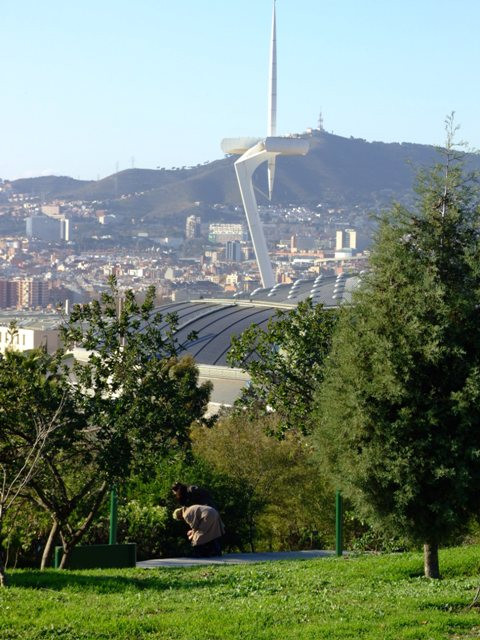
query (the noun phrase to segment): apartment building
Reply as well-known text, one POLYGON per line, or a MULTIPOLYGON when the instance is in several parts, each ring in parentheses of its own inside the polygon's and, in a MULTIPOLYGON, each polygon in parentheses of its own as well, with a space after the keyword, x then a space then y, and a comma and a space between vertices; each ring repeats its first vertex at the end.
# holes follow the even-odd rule
POLYGON ((0 279, 0 308, 6 309, 10 308, 23 309, 30 309, 48 306, 50 292, 48 283, 44 281, 31 278, 15 278, 13 279, 0 279))

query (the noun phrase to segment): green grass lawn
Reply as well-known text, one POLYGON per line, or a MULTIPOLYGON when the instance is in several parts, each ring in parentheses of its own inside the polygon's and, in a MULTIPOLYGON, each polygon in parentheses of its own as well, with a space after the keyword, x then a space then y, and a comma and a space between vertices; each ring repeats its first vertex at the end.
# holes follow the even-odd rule
POLYGON ((422 558, 419 553, 277 562, 253 565, 175 569, 79 571, 66 572, 17 570, 9 573, 10 587, 0 591, 0 640, 34 639, 97 640, 103 639, 240 640, 369 639, 388 640, 410 639, 455 640, 480 638, 480 609, 467 609, 479 584, 480 546, 472 546, 442 551, 440 560, 443 580, 431 581, 422 577, 422 558))

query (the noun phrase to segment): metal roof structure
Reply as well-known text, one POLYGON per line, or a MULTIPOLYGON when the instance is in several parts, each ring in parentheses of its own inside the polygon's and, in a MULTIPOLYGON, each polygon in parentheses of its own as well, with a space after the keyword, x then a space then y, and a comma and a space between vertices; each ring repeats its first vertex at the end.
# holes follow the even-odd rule
POLYGON ((231 344, 231 336, 238 336, 252 325, 266 329, 268 322, 276 317, 277 310, 293 310, 300 301, 310 298, 314 304, 320 303, 327 307, 334 307, 351 300, 351 291, 358 285, 359 280, 358 276, 336 276, 311 278, 286 285, 276 285, 271 288, 258 289, 250 294, 243 294, 234 298, 194 300, 163 305, 158 309, 163 315, 172 314, 177 315, 178 327, 175 338, 186 347, 186 351, 193 356, 199 365, 219 366, 228 367, 226 357, 231 344), (193 331, 197 337, 191 341, 187 338, 193 331))
MULTIPOLYGON (((351 292, 358 286, 359 276, 342 274, 338 276, 319 276, 307 279, 300 279, 290 284, 278 284, 268 288, 258 288, 250 294, 243 294, 227 298, 194 300, 168 303, 156 309, 163 315, 164 326, 166 327, 166 315, 175 314, 177 318, 176 340, 194 357, 199 369, 201 381, 212 380, 214 387, 211 400, 211 410, 216 411, 220 405, 231 405, 248 381, 250 376, 240 370, 229 367, 227 363, 227 354, 230 348, 232 336, 238 336, 253 325, 266 329, 269 321, 276 319, 278 309, 286 311, 295 309, 301 300, 311 299, 313 304, 323 304, 327 309, 351 302, 351 292), (193 333, 197 334, 194 340, 188 337, 193 333)), ((0 311, 0 325, 7 326, 11 320, 16 320, 19 328, 57 329, 62 320, 61 314, 38 312, 0 311)), ((81 360, 89 356, 85 349, 74 349, 75 357, 81 360)))
POLYGON ((0 326, 9 326, 11 322, 16 322, 17 328, 28 329, 32 329, 45 331, 58 329, 63 320, 62 314, 54 312, 17 310, 16 309, 0 310, 0 326))

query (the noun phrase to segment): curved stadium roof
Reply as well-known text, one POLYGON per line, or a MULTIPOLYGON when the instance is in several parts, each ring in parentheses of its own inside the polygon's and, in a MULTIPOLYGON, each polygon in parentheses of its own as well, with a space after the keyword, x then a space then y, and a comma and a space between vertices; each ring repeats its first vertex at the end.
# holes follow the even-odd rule
MULTIPOLYGON (((178 326, 175 337, 195 359, 199 369, 200 381, 210 380, 214 385, 207 415, 217 412, 220 406, 231 405, 240 394, 242 389, 248 384, 249 375, 239 369, 228 367, 226 358, 231 342, 232 336, 240 335, 253 324, 265 329, 270 319, 275 319, 277 310, 293 310, 301 300, 311 298, 314 304, 322 303, 326 308, 338 306, 351 300, 351 292, 359 284, 359 277, 342 275, 297 281, 290 285, 277 285, 269 289, 258 289, 250 294, 222 299, 203 299, 169 303, 156 308, 164 317, 168 314, 177 314, 178 326), (197 337, 189 342, 188 337, 194 331, 197 337)), ((76 360, 85 361, 90 353, 84 349, 73 349, 76 360)))
POLYGON ((352 290, 358 285, 359 277, 345 275, 307 279, 284 285, 277 285, 270 289, 258 289, 250 295, 244 294, 235 298, 196 300, 166 304, 157 309, 164 315, 171 313, 177 314, 178 326, 176 337, 179 343, 185 345, 187 352, 193 356, 199 365, 227 367, 226 356, 231 344, 231 337, 239 335, 253 324, 266 329, 268 321, 275 316, 278 309, 288 310, 294 309, 301 300, 311 298, 315 304, 321 303, 326 307, 334 307, 350 300, 352 290), (188 343, 187 336, 194 331, 197 335, 196 339, 188 343))

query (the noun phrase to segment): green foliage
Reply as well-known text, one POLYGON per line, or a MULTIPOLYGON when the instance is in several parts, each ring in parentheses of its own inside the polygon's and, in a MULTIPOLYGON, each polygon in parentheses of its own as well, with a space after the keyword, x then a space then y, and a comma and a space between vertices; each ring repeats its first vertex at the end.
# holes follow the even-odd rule
POLYGON ((44 460, 49 454, 66 441, 79 422, 69 391, 68 380, 58 374, 59 359, 49 356, 42 350, 20 353, 8 349, 0 359, 0 586, 4 581, 4 549, 9 550, 11 544, 25 546, 12 529, 13 522, 8 512, 17 508, 19 499, 24 498, 29 486, 39 478, 44 460))
POLYGON ((25 498, 18 498, 10 511, 6 514, 4 522, 4 536, 3 543, 5 554, 6 570, 17 567, 38 567, 41 556, 43 541, 47 538, 51 523, 47 513, 25 498))
POLYGON ((112 278, 110 293, 103 293, 100 300, 81 306, 76 304, 67 324, 62 329, 62 337, 67 347, 75 346, 85 348, 89 354, 87 363, 75 361, 73 366, 76 382, 77 399, 91 428, 95 430, 96 448, 100 466, 111 481, 124 480, 132 463, 141 461, 142 466, 154 457, 165 454, 171 447, 188 445, 188 430, 192 421, 201 417, 208 401, 211 388, 209 383, 198 384, 198 371, 191 357, 178 358, 182 347, 175 341, 176 318, 172 314, 165 317, 154 310, 155 288, 150 286, 142 304, 138 303, 133 292, 129 290, 121 296, 112 278))
POLYGON ((138 500, 131 500, 124 505, 120 506, 118 515, 119 521, 119 535, 124 542, 135 542, 140 541, 141 554, 138 558, 148 558, 157 557, 162 554, 159 548, 159 544, 164 537, 171 515, 165 507, 148 505, 141 504, 138 500))
POLYGON ((474 179, 465 175, 456 160, 451 130, 444 163, 421 177, 417 207, 413 212, 397 206, 383 216, 371 255, 371 269, 354 299, 354 305, 342 312, 319 403, 318 434, 329 467, 337 483, 352 500, 359 515, 388 532, 434 546, 454 539, 462 533, 479 507, 480 455, 480 284, 479 200, 474 179))
MULTIPOLYGON (((110 292, 102 294, 101 299, 86 305, 76 305, 61 332, 64 346, 52 357, 40 350, 27 353, 8 351, 0 361, 0 469, 3 478, 22 478, 35 461, 35 474, 29 473, 24 493, 50 514, 53 530, 42 563, 48 562, 48 551, 59 533, 66 556, 85 534, 100 508, 109 486, 124 483, 134 468, 148 474, 158 460, 172 449, 188 449, 190 423, 202 417, 208 401, 211 384, 198 384, 198 371, 192 359, 180 356, 181 347, 174 338, 176 319, 172 316, 164 318, 154 310, 155 289, 150 287, 141 305, 130 290, 125 292, 119 309, 120 294, 112 278, 110 292), (68 348, 83 348, 86 361, 81 362, 68 356, 68 348), (39 440, 39 429, 45 425, 52 427, 47 441, 39 440)), ((0 481, 0 535, 5 501, 1 487, 9 485, 0 481)))
POLYGON ((445 579, 433 582, 421 578, 421 555, 416 553, 305 561, 287 561, 252 565, 195 567, 189 569, 73 571, 65 572, 14 571, 11 575, 11 589, 0 592, 0 638, 7 640, 32 640, 58 638, 66 640, 126 640, 145 638, 164 640, 203 640, 207 639, 238 640, 461 640, 478 637, 479 623, 477 610, 468 608, 478 584, 478 547, 451 549, 442 553, 445 579))
POLYGON ((266 434, 278 430, 278 417, 273 415, 253 420, 248 416, 235 415, 220 420, 211 428, 198 427, 192 432, 193 452, 229 479, 230 483, 244 488, 244 498, 241 515, 244 530, 248 526, 248 542, 253 551, 257 546, 266 549, 288 549, 314 545, 323 546, 333 539, 333 491, 316 464, 311 444, 300 434, 287 434, 281 441, 266 434))
POLYGON ((269 321, 266 332, 254 324, 238 337, 232 337, 232 346, 228 355, 228 361, 233 366, 239 366, 250 374, 251 384, 237 403, 240 407, 250 405, 263 410, 274 409, 280 417, 278 432, 282 433, 290 428, 307 434, 311 427, 310 421, 312 402, 315 391, 322 382, 324 373, 324 364, 331 347, 332 334, 336 323, 337 313, 333 310, 326 310, 320 305, 315 305, 309 300, 299 303, 295 309, 289 312, 277 311, 275 319, 269 321))
MULTIPOLYGON (((165 458, 156 465, 155 474, 147 478, 133 476, 126 487, 124 500, 138 500, 139 504, 154 508, 159 504, 166 508, 169 515, 164 532, 157 540, 154 553, 149 557, 158 556, 163 557, 183 555, 191 551, 190 545, 187 541, 185 525, 174 520, 171 516, 174 509, 178 506, 173 497, 170 486, 178 480, 188 484, 193 484, 207 488, 210 492, 226 526, 226 534, 222 542, 224 549, 229 551, 244 550, 248 543, 250 533, 243 514, 248 507, 249 501, 249 488, 239 480, 217 470, 210 464, 196 455, 187 455, 177 454, 165 458)), ((147 553, 144 547, 144 538, 152 537, 148 529, 135 540, 142 555, 147 553)), ((120 524, 120 535, 123 530, 120 524)))
MULTIPOLYGON (((57 374, 58 358, 50 356, 42 350, 35 350, 24 353, 8 350, 0 359, 0 422, 1 426, 0 449, 0 464, 11 470, 11 473, 18 472, 24 464, 26 456, 34 443, 40 429, 52 422, 59 406, 62 406, 62 426, 74 424, 72 405, 67 395, 68 389, 67 381, 57 374)), ((53 448, 64 436, 52 430, 44 445, 53 448)))

